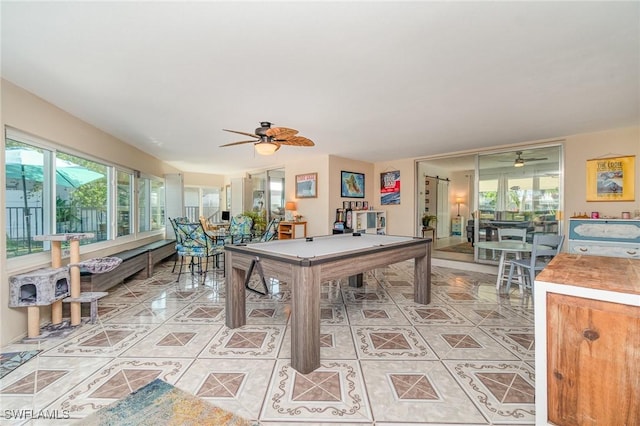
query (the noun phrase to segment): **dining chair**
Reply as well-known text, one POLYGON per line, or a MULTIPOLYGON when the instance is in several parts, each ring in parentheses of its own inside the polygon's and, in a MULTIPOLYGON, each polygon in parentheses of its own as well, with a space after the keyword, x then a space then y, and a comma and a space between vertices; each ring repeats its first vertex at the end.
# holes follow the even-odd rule
MULTIPOLYGON (((520 251, 513 251, 503 250, 500 257, 498 270, 501 278, 497 283, 497 290, 499 290, 503 282, 508 283, 508 278, 507 269, 513 260, 519 260, 523 258, 520 251)), ((525 228, 498 228, 498 242, 509 241, 516 241, 526 243, 527 229, 525 228)))
POLYGON ((193 222, 183 223, 176 220, 174 223, 181 242, 176 247, 178 255, 180 259, 180 266, 177 281, 179 281, 183 269, 185 257, 190 257, 190 262, 189 266, 193 275, 195 268, 197 268, 199 274, 203 275, 203 284, 206 279, 206 274, 208 273, 209 259, 213 258, 218 267, 220 258, 224 253, 224 246, 208 235, 200 222, 193 222), (202 264, 203 258, 205 262, 205 266, 203 271, 202 264))
POLYGON ((229 229, 225 242, 233 244, 251 242, 253 236, 252 232, 253 224, 253 220, 251 217, 240 214, 232 217, 230 222, 229 229))
POLYGON ((511 261, 507 282, 507 292, 509 291, 515 270, 519 270, 520 294, 524 294, 524 288, 530 288, 533 295, 533 285, 536 275, 545 268, 552 258, 560 252, 564 239, 564 235, 550 234, 542 234, 538 233, 534 234, 532 251, 529 259, 516 259, 511 261))
MULTIPOLYGON (((188 223, 189 219, 186 217, 177 217, 175 218, 169 218, 169 221, 173 229, 176 241, 175 244, 176 254, 178 251, 178 247, 182 241, 181 236, 176 227, 176 221, 182 223, 188 223)), ((177 262, 180 256, 177 253, 174 259, 174 264, 172 270, 173 274, 177 265, 177 262)))

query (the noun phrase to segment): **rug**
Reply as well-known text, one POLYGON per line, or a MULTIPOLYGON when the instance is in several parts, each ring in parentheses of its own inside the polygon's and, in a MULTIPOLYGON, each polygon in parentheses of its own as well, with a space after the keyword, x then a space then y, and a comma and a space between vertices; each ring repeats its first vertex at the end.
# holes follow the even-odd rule
POLYGON ((473 254, 474 252, 474 248, 471 244, 471 242, 465 242, 455 245, 441 248, 437 248, 436 251, 451 252, 469 254, 473 254))
POLYGON ((156 379, 148 384, 124 398, 86 417, 77 423, 84 425, 114 425, 123 426, 127 425, 136 426, 140 425, 157 426, 209 425, 248 426, 253 424, 249 421, 244 419, 179 389, 159 379, 156 379))
POLYGON ((16 352, 12 352, 4 353, 0 354, 0 378, 4 377, 11 372, 37 355, 42 350, 34 350, 30 351, 16 352))

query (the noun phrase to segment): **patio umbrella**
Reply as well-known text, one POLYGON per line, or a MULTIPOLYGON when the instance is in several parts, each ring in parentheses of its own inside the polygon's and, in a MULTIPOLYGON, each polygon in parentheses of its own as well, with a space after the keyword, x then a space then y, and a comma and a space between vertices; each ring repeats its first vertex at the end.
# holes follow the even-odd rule
MULTIPOLYGON (((20 179, 22 183, 24 203, 24 211, 29 249, 31 249, 31 233, 26 181, 44 182, 44 155, 38 151, 29 149, 19 148, 17 149, 7 149, 5 152, 5 175, 6 179, 20 179)), ((68 161, 56 158, 56 184, 62 186, 76 188, 80 186, 104 177, 104 175, 68 161)))

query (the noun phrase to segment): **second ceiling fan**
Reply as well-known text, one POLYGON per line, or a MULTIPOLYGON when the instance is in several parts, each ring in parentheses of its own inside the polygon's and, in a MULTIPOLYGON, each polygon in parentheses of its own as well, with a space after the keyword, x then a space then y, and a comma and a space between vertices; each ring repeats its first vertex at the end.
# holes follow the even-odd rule
MULTIPOLYGON (((513 163, 514 168, 515 167, 523 167, 525 163, 525 162, 538 161, 547 160, 548 158, 546 157, 542 158, 523 158, 522 156, 523 152, 521 151, 516 151, 516 157, 513 163)), ((510 162, 512 160, 505 160, 510 162)))
POLYGON ((268 122, 260 122, 261 127, 255 129, 255 133, 251 133, 226 129, 222 129, 225 131, 239 134, 251 137, 256 139, 234 142, 220 146, 223 147, 249 143, 253 143, 258 154, 265 155, 271 155, 277 151, 283 145, 307 147, 314 146, 314 144, 310 139, 301 136, 297 136, 298 131, 294 129, 283 127, 271 127, 272 123, 268 122))

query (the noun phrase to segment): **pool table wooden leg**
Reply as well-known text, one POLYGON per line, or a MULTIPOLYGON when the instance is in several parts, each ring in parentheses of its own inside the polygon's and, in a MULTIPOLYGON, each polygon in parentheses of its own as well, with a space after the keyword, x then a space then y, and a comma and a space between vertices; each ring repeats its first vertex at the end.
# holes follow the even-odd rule
POLYGON ((245 270, 233 267, 232 253, 227 251, 225 254, 225 267, 227 280, 225 302, 226 326, 230 328, 237 328, 246 324, 246 302, 244 282, 245 276, 245 270))
POLYGON ((320 276, 320 266, 312 266, 310 267, 293 267, 291 327, 292 337, 291 341, 292 367, 300 373, 307 374, 320 367, 320 292, 321 287, 320 276))
POLYGON ((421 304, 429 304, 431 300, 431 244, 427 244, 425 256, 414 258, 414 302, 421 304))

